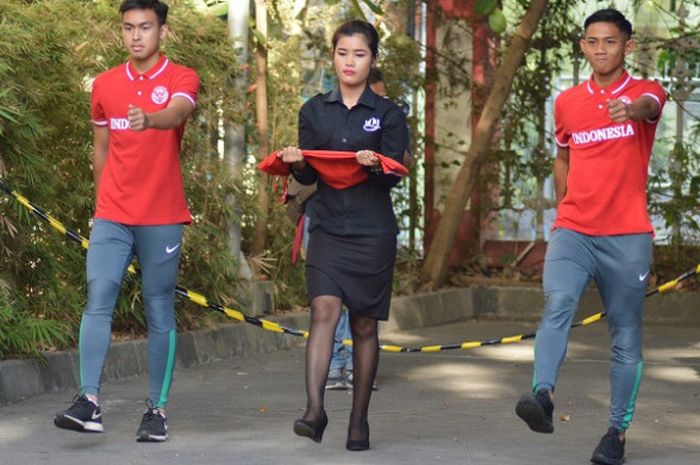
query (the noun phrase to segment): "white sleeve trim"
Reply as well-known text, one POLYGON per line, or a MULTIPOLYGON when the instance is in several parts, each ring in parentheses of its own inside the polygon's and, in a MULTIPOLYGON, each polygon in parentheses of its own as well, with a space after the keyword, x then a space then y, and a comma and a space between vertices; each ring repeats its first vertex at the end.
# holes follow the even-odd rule
POLYGON ((172 95, 172 98, 178 97, 182 97, 185 98, 191 102, 194 107, 196 107, 196 103, 194 99, 188 94, 183 92, 177 92, 172 95))
POLYGON ((660 106, 661 102, 660 99, 655 94, 651 93, 644 93, 640 95, 643 96, 648 96, 654 99, 660 106))
POLYGON ((561 147, 569 147, 569 145, 567 142, 566 144, 559 141, 557 137, 555 136, 554 138, 556 142, 557 145, 561 147))
POLYGON ((92 120, 92 123, 97 126, 107 126, 108 124, 107 120, 92 120))

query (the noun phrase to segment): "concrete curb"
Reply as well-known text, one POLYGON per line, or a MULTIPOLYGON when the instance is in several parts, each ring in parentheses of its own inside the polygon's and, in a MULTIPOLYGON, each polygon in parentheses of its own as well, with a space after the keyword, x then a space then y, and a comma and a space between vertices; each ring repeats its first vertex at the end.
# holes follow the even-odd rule
MULTIPOLYGON (((490 287, 459 288, 411 296, 394 297, 392 304, 390 319, 382 325, 383 331, 402 331, 445 324, 472 319, 485 320, 527 321, 536 322, 541 318, 544 305, 544 296, 541 287, 508 287, 494 286, 490 287)), ((691 293, 672 292, 665 294, 657 294, 648 298, 646 302, 644 320, 645 324, 662 324, 700 326, 700 293, 691 293)), ((583 296, 575 319, 579 320, 596 313, 603 311, 604 307, 596 289, 586 289, 583 296)))
MULTIPOLYGON (((288 349, 295 344, 301 344, 301 338, 265 331, 248 324, 232 323, 213 330, 201 330, 178 334, 176 368, 185 368, 233 357, 288 349)), ((46 364, 35 360, 12 360, 0 361, 0 405, 22 401, 42 393, 70 389, 77 391, 79 387, 79 366, 77 350, 46 353, 46 364)), ((113 381, 147 374, 147 342, 144 338, 137 340, 112 343, 105 365, 102 377, 103 381, 113 381)), ((293 327, 308 327, 308 314, 293 314, 274 320, 283 325, 293 327)))
MULTIPOLYGON (((383 323, 381 332, 396 332, 474 319, 521 321, 539 321, 543 307, 543 293, 540 287, 473 287, 447 290, 393 298, 389 321, 383 323)), ((303 342, 300 338, 266 331, 248 324, 227 324, 215 330, 205 330, 183 333, 178 336, 177 368, 187 368, 227 358, 286 349, 303 342)), ((77 391, 79 384, 77 351, 46 353, 46 365, 34 360, 14 360, 0 361, 0 405, 20 401, 47 392, 72 389, 77 391)), ((645 310, 645 323, 700 326, 700 293, 670 293, 663 295, 656 295, 648 299, 645 310)), ((146 339, 112 344, 104 370, 103 381, 112 381, 147 374, 146 339)), ((583 295, 577 319, 602 311, 603 307, 596 290, 590 289, 583 295)), ((308 313, 288 315, 275 320, 287 327, 308 328, 308 313)))

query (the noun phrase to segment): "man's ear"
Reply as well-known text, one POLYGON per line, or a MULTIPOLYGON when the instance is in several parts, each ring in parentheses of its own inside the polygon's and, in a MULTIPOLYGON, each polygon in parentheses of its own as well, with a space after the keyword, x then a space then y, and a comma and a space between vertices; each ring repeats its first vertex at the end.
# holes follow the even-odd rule
POLYGON ((160 30, 159 37, 161 42, 165 40, 167 37, 169 30, 168 26, 169 25, 165 24, 161 26, 160 25, 160 30))
POLYGON ((579 42, 579 46, 582 54, 585 56, 586 56, 587 48, 588 45, 586 41, 585 37, 582 37, 579 42))

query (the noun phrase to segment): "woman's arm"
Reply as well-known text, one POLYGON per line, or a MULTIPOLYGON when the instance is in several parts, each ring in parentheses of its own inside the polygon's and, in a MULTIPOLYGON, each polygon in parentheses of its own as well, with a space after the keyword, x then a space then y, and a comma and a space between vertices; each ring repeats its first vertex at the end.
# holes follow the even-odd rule
POLYGON ((298 132, 299 136, 299 154, 302 160, 295 158, 295 162, 291 166, 291 171, 294 178, 302 184, 306 185, 310 185, 314 183, 318 180, 318 174, 316 170, 307 163, 306 163, 301 155, 300 149, 314 149, 313 140, 314 142, 314 131, 312 126, 305 114, 305 110, 306 106, 303 106, 299 113, 298 132))
MULTIPOLYGON (((404 112, 397 106, 393 106, 384 118, 381 133, 380 153, 395 160, 401 164, 403 161, 404 155, 408 149, 408 129, 404 112)), ((369 181, 388 188, 394 187, 401 180, 400 176, 389 174, 384 174, 378 165, 366 168, 369 174, 369 181)))

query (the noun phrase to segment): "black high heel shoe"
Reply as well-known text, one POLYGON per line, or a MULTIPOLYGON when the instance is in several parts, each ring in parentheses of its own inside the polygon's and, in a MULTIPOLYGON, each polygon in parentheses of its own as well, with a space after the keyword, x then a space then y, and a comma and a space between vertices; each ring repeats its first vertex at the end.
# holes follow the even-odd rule
POLYGON ((308 437, 315 442, 320 443, 322 440, 323 435, 328 423, 328 418, 324 410, 322 418, 315 420, 306 420, 302 418, 295 421, 293 429, 295 434, 301 436, 308 437))
POLYGON ((369 449, 369 427, 368 423, 365 423, 366 436, 361 439, 350 439, 350 431, 348 431, 348 438, 346 442, 346 449, 350 451, 363 451, 369 449))

